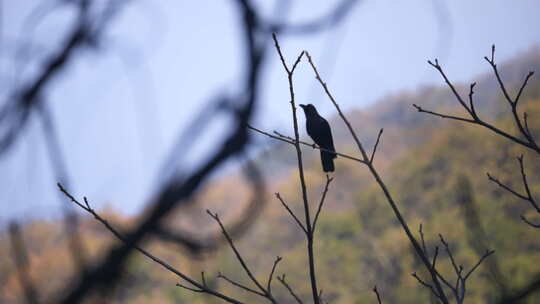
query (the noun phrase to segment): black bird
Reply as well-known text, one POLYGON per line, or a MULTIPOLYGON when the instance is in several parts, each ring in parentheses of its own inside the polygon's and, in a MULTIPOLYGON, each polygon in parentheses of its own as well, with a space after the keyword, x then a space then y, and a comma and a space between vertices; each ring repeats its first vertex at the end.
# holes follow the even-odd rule
MULTIPOLYGON (((306 127, 308 135, 311 137, 318 146, 327 150, 335 151, 332 135, 329 123, 322 117, 318 113, 314 105, 310 104, 306 105, 300 104, 304 111, 306 118, 306 127)), ((320 150, 322 166, 324 172, 334 172, 334 164, 333 159, 338 157, 335 152, 331 152, 320 150)))

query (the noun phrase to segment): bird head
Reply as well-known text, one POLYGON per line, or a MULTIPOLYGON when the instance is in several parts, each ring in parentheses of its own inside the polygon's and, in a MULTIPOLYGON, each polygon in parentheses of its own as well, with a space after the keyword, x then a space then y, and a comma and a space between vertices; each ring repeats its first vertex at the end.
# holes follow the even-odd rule
POLYGON ((301 106, 302 108, 306 114, 306 115, 308 114, 317 113, 315 106, 312 104, 303 105, 305 104, 299 104, 300 108, 301 106))

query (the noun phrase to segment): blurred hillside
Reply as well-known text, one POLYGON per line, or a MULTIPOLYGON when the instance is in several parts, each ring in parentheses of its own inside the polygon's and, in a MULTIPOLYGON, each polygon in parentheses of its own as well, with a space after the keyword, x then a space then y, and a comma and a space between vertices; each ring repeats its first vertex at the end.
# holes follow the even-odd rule
MULTIPOLYGON (((385 129, 376 157, 376 164, 413 230, 423 223, 428 248, 433 252, 440 232, 448 240, 458 262, 468 270, 487 248, 497 251, 469 280, 466 301, 473 303, 486 303, 526 283, 534 273, 540 272, 540 239, 538 233, 520 221, 519 214, 528 214, 529 206, 509 195, 488 181, 484 173, 489 172, 521 189, 518 166, 515 157, 523 152, 533 193, 540 193, 540 163, 538 157, 481 128, 435 118, 418 112, 412 107, 413 103, 441 112, 462 113, 456 100, 441 79, 441 86, 424 88, 385 98, 369 109, 348 112, 348 117, 366 147, 371 150, 379 128, 385 129)), ((324 299, 331 303, 376 303, 371 287, 377 284, 385 303, 429 303, 430 295, 410 274, 415 271, 425 278, 422 268, 384 198, 362 165, 339 157, 335 177, 320 222, 316 239, 316 256, 318 275, 324 299)), ((309 299, 311 290, 308 285, 305 246, 296 225, 270 193, 279 192, 297 212, 301 210, 293 147, 277 144, 272 153, 273 161, 282 163, 278 173, 262 154, 260 162, 268 173, 268 205, 251 230, 238 242, 238 246, 260 277, 266 277, 276 254, 285 257, 276 273, 286 273, 289 282, 302 298, 309 299)), ((30 273, 43 299, 50 299, 54 291, 65 285, 74 270, 63 222, 35 221, 24 225, 24 237, 30 252, 31 264, 30 273)), ((176 277, 138 255, 133 255, 128 271, 110 303, 219 303, 212 299, 175 287, 176 277)), ((203 212, 207 207, 223 215, 226 221, 239 213, 248 196, 249 189, 241 175, 232 175, 207 185, 190 208, 181 210, 171 220, 171 225, 190 229, 197 234, 210 233, 217 225, 203 212)), ((218 270, 242 282, 248 282, 228 247, 197 260, 175 247, 155 243, 143 245, 171 264, 196 276, 202 269, 206 271, 209 284, 216 284, 229 295, 243 293, 220 280, 214 279, 218 270)), ((493 74, 478 76, 475 96, 477 110, 484 119, 512 130, 505 104, 493 74)), ((540 51, 534 50, 498 67, 512 96, 529 70, 540 71, 540 51)), ((98 223, 85 216, 80 226, 88 260, 99 259, 100 248, 117 241, 98 223)), ((22 303, 21 290, 11 258, 2 258, 0 265, 0 303, 22 303)), ((535 75, 524 93, 522 106, 530 115, 530 127, 534 135, 540 133, 540 78, 535 75)), ((305 148, 309 197, 317 202, 324 183, 317 151, 305 148)), ((338 117, 331 120, 337 150, 356 156, 351 139, 338 117)), ((121 226, 137 220, 123 217, 110 210, 103 210, 102 215, 121 226)), ((0 233, 0 257, 11 257, 8 234, 0 233)), ((284 303, 294 303, 286 291, 276 284, 274 291, 284 303)), ((450 276, 453 270, 442 252, 438 261, 442 270, 450 276)), ((458 89, 465 97, 469 85, 459 85, 458 89)), ((260 300, 245 294, 247 303, 256 303, 260 300)), ((539 303, 537 296, 528 303, 539 303)))

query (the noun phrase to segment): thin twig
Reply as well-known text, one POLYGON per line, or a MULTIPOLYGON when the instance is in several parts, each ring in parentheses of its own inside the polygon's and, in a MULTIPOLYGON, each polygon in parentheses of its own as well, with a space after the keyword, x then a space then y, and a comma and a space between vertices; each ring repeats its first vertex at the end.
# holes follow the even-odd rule
POLYGON ((540 223, 538 224, 536 224, 530 221, 523 215, 520 216, 520 217, 522 220, 523 221, 527 224, 534 228, 540 229, 540 223))
POLYGON ((313 225, 313 229, 315 232, 317 222, 319 217, 319 215, 322 209, 322 207, 325 201, 326 195, 328 191, 330 183, 333 181, 333 177, 332 179, 327 173, 326 178, 326 182, 324 190, 322 194, 314 220, 313 225))
POLYGON ((523 154, 517 158, 520 166, 520 170, 522 178, 523 184, 527 194, 528 200, 536 210, 536 211, 540 213, 540 208, 533 197, 530 190, 524 168, 523 158, 523 154))
POLYGON ((423 225, 421 222, 419 225, 419 232, 421 239, 422 248, 424 252, 424 253, 427 257, 429 255, 426 247, 425 242, 423 230, 423 225))
MULTIPOLYGON (((438 275, 445 284, 451 289, 454 294, 456 298, 457 303, 463 303, 466 291, 466 281, 470 276, 480 265, 487 257, 488 257, 495 252, 492 250, 486 250, 486 251, 475 265, 463 276, 464 268, 460 265, 458 266, 450 249, 449 244, 445 240, 441 234, 439 234, 440 240, 444 247, 450 259, 452 265, 454 269, 456 276, 456 281, 454 286, 452 286, 443 278, 441 274, 437 272, 438 275)), ((436 257, 434 257, 433 268, 435 268, 436 257)), ((436 249, 436 256, 438 251, 438 246, 436 249)))
POLYGON ((503 94, 509 103, 513 103, 512 99, 509 95, 501 78, 498 71, 497 66, 495 63, 494 58, 495 49, 495 45, 492 45, 491 59, 489 59, 486 55, 484 58, 491 66, 493 68, 494 72, 495 75, 501 90, 503 94))
MULTIPOLYGON (((248 128, 254 131, 280 141, 294 145, 296 144, 294 138, 282 134, 276 131, 273 131, 276 135, 271 134, 262 130, 256 128, 248 124, 248 128)), ((355 157, 342 153, 319 147, 314 143, 310 143, 298 140, 298 142, 303 145, 311 147, 311 148, 327 152, 331 152, 336 154, 342 157, 362 163, 365 163, 362 159, 355 157)))
POLYGON ((379 292, 376 285, 375 285, 373 289, 373 291, 376 295, 378 303, 378 304, 382 304, 382 300, 380 296, 379 292))
POLYGON ((375 145, 374 146, 370 159, 370 163, 373 163, 374 158, 380 139, 383 132, 383 128, 381 128, 378 134, 375 145))
POLYGON ((520 168, 520 173, 522 178, 522 182, 526 192, 526 195, 520 193, 515 190, 511 187, 503 183, 498 179, 487 173, 489 180, 495 183, 500 187, 504 189, 512 194, 517 197, 521 199, 529 202, 534 209, 538 212, 540 212, 540 208, 531 193, 528 183, 527 177, 524 169, 523 154, 517 157, 520 168))
POLYGON ((270 273, 269 276, 267 283, 267 289, 268 293, 271 293, 271 285, 274 273, 278 263, 283 259, 281 258, 283 257, 277 256, 270 273))
MULTIPOLYGON (((336 154, 342 157, 350 159, 358 162, 365 163, 362 159, 341 153, 331 150, 320 147, 314 143, 311 144, 306 142, 300 141, 298 142, 314 149, 316 149, 327 152, 331 152, 336 154)), ((290 140, 293 145, 294 145, 294 138, 282 134, 276 131, 273 132, 279 137, 290 140)))
POLYGON ((472 110, 468 107, 460 95, 457 91, 454 86, 449 80, 442 68, 439 64, 438 59, 434 59, 435 64, 429 60, 428 61, 429 64, 439 71, 439 72, 444 79, 447 84, 457 99, 458 101, 466 111, 470 114, 472 114, 472 110))
POLYGON ((436 263, 439 251, 439 246, 436 246, 435 248, 435 252, 433 257, 432 268, 435 269, 436 269, 436 263))
POLYGON ((528 121, 528 116, 527 112, 524 112, 523 114, 523 118, 525 127, 525 131, 526 130, 528 135, 532 137, 532 134, 529 128, 528 121))
POLYGON ((473 98, 473 90, 475 83, 471 84, 469 94, 469 107, 464 101, 444 72, 437 59, 435 59, 435 63, 428 61, 428 63, 436 69, 441 75, 461 106, 465 109, 472 119, 444 114, 426 110, 417 105, 413 105, 419 112, 423 112, 443 118, 461 121, 482 126, 492 131, 497 134, 528 148, 540 154, 540 148, 528 129, 526 118, 524 115, 524 121, 522 124, 517 108, 519 99, 530 78, 533 76, 534 72, 529 72, 520 88, 515 100, 510 97, 502 80, 494 60, 495 46, 492 45, 491 59, 484 57, 486 61, 490 64, 493 70, 505 98, 510 106, 515 123, 520 132, 525 138, 524 140, 498 128, 491 124, 479 118, 474 107, 473 98))
POLYGON ((439 234, 440 240, 442 244, 443 244, 448 255, 451 261, 453 267, 457 275, 458 273, 459 275, 460 271, 459 268, 456 263, 452 253, 450 249, 448 244, 443 237, 442 234, 439 234))
MULTIPOLYGON (((455 296, 458 297, 458 295, 457 291, 454 286, 447 281, 437 270, 436 268, 436 264, 439 252, 439 246, 435 246, 435 252, 432 259, 431 266, 431 267, 435 272, 438 278, 450 289, 451 289, 455 296)), ((423 229, 423 225, 421 222, 419 226, 419 231, 421 242, 422 247, 425 255, 429 258, 429 253, 427 247, 425 243, 425 239, 423 229)), ((430 289, 434 288, 430 284, 430 289)), ((434 295, 438 296, 435 292, 434 295)), ((423 285, 427 287, 425 284, 421 284, 423 285)), ((418 277, 417 280, 419 279, 418 277)))
POLYGON ((285 278, 285 274, 282 274, 282 276, 277 276, 277 278, 282 284, 289 292, 297 302, 299 304, 303 304, 302 300, 298 297, 291 287, 286 281, 285 278))
POLYGON ((221 273, 219 273, 217 277, 223 279, 232 285, 233 285, 251 293, 253 293, 262 297, 266 297, 266 294, 260 292, 248 287, 229 278, 221 273))
POLYGON ((500 187, 511 193, 515 196, 518 197, 523 200, 527 200, 529 199, 525 196, 517 192, 510 187, 503 183, 497 178, 493 176, 490 173, 486 173, 488 177, 489 180, 495 183, 500 187))
POLYGON ((183 288, 190 291, 198 293, 203 293, 206 292, 202 289, 197 289, 189 287, 179 283, 176 283, 176 286, 179 287, 183 288))
POLYGON ((534 71, 529 71, 529 72, 526 77, 521 87, 520 88, 518 93, 514 101, 514 103, 517 103, 519 100, 521 96, 523 91, 527 84, 530 78, 534 75, 534 71))
MULTIPOLYGON (((321 289, 319 293, 318 297, 321 303, 325 303, 323 300, 323 290, 321 289)), ((326 304, 328 303, 327 301, 326 304)))
POLYGON ((299 219, 285 202, 280 195, 280 193, 275 193, 276 197, 278 198, 281 203, 293 218, 302 230, 307 234, 308 232, 302 223, 299 219))
POLYGON ((433 286, 428 283, 427 283, 421 279, 420 278, 416 273, 417 272, 413 272, 411 275, 422 285, 429 289, 436 297, 440 299, 440 297, 438 293, 437 293, 433 287, 433 286))
POLYGON ((230 236, 226 230, 217 213, 213 213, 208 209, 207 212, 219 225, 223 234, 226 238, 237 259, 248 276, 255 285, 260 289, 263 294, 266 294, 266 290, 259 282, 255 277, 245 262, 242 256, 234 244, 234 243, 230 236))
POLYGON ((486 251, 482 257, 479 260, 463 278, 465 279, 463 280, 467 280, 470 275, 477 269, 484 260, 495 252, 494 250, 486 250, 486 251))
POLYGON ((205 274, 203 270, 201 273, 201 278, 203 285, 204 286, 208 286, 205 278, 205 274))
POLYGON ((413 107, 414 107, 419 111, 417 112, 421 112, 429 114, 443 118, 455 120, 462 121, 470 123, 475 123, 475 120, 470 119, 461 117, 444 114, 439 113, 427 110, 418 105, 414 104, 413 103, 413 107))

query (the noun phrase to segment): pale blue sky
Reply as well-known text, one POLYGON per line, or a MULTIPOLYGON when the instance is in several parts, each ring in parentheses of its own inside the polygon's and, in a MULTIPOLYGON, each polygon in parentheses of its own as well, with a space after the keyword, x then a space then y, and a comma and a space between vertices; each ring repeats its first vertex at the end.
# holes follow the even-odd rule
MULTIPOLYGON (((88 196, 97 207, 108 203, 120 210, 135 212, 147 200, 158 169, 175 136, 210 98, 219 92, 235 92, 244 63, 240 41, 238 16, 234 2, 229 0, 179 1, 146 1, 138 0, 122 13, 109 30, 102 48, 95 51, 83 51, 46 94, 58 122, 59 135, 75 193, 88 196)), ((305 48, 313 55, 333 92, 345 109, 362 108, 401 90, 413 90, 423 84, 441 84, 440 77, 425 61, 439 56, 449 76, 456 81, 465 81, 489 69, 482 58, 490 52, 491 44, 496 43, 499 62, 540 44, 540 2, 536 0, 493 0, 479 1, 457 0, 362 0, 339 27, 316 35, 281 37, 283 51, 290 60, 305 48)), ((16 146, 0 160, 0 222, 17 217, 42 215, 61 210, 39 123, 33 120, 16 146)), ((53 11, 29 33, 22 30, 21 25, 37 2, 32 0, 2 1, 0 69, 3 91, 9 85, 15 68, 14 47, 20 37, 36 45, 34 60, 54 50, 71 17, 69 9, 53 11)), ((261 105, 257 114, 257 126, 290 132, 287 83, 276 54, 272 49, 263 78, 261 105)), ((307 66, 302 66, 298 72, 296 85, 299 101, 315 103, 324 115, 331 115, 331 107, 322 97, 307 66)), ((336 2, 326 0, 294 1, 288 20, 300 22, 322 15, 336 2)), ((189 160, 198 161, 215 141, 214 133, 209 133, 204 139, 194 144, 197 148, 189 160)), ((258 0, 257 4, 269 17, 274 2, 258 0)), ((22 77, 33 72, 32 65, 22 77)))

